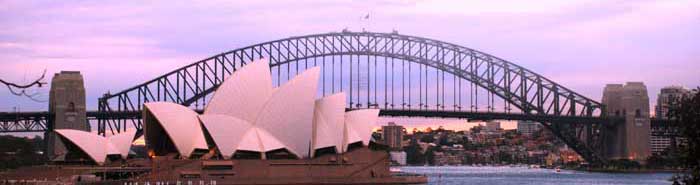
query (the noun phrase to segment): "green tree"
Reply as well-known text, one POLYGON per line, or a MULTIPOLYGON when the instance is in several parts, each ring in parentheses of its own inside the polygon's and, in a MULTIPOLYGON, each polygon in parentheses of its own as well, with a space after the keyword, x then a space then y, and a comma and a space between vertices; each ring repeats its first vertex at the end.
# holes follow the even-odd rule
POLYGON ((434 143, 435 141, 435 140, 432 134, 425 134, 427 135, 423 135, 420 139, 421 142, 428 143, 434 143))
POLYGON ((687 144, 681 147, 681 159, 688 170, 688 173, 680 174, 674 177, 674 184, 700 184, 700 106, 700 87, 692 91, 693 95, 684 98, 677 104, 672 106, 669 112, 669 117, 674 120, 675 124, 679 129, 682 136, 687 139, 687 144))
POLYGON ((407 163, 413 165, 421 165, 425 164, 425 155, 421 152, 421 148, 416 141, 417 140, 411 140, 411 141, 407 147, 405 147, 405 151, 407 155, 407 163))
POLYGON ((33 139, 11 136, 0 136, 0 169, 12 169, 17 168, 22 166, 35 165, 39 164, 44 163, 43 156, 37 153, 37 152, 41 150, 41 146, 39 144, 43 143, 40 137, 36 137, 33 139))
POLYGON ((475 126, 471 128, 470 127, 470 132, 475 133, 480 133, 480 132, 483 128, 482 129, 482 125, 478 125, 476 126, 475 126))

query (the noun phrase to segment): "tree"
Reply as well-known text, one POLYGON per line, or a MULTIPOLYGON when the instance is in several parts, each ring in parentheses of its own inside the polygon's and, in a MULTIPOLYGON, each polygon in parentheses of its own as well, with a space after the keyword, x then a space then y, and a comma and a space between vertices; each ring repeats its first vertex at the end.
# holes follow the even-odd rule
POLYGON ((24 96, 34 101, 41 102, 45 102, 45 101, 37 99, 36 100, 36 96, 39 94, 37 93, 33 93, 29 94, 26 90, 31 88, 35 86, 39 87, 39 88, 46 84, 47 84, 44 80, 46 72, 46 70, 44 70, 43 74, 38 78, 32 82, 30 83, 24 84, 20 84, 11 82, 1 79, 0 80, 0 84, 5 85, 11 93, 17 96, 24 96))
POLYGON ((41 146, 40 144, 44 142, 40 137, 36 137, 33 139, 11 136, 0 136, 0 162, 0 170, 7 169, 12 169, 24 166, 40 164, 43 162, 43 156, 36 152, 41 150, 41 146))
POLYGON ((411 140, 411 141, 407 147, 405 147, 405 151, 407 155, 407 163, 413 165, 423 165, 425 162, 425 157, 423 153, 421 153, 421 148, 417 142, 415 141, 417 140, 411 140))
POLYGON ((423 135, 420 139, 420 142, 429 143, 434 143, 435 141, 434 136, 431 134, 425 134, 427 135, 423 135))
POLYGON ((478 125, 476 126, 475 126, 471 128, 470 129, 471 132, 474 133, 480 133, 480 132, 483 128, 482 129, 482 125, 478 125))
POLYGON ((682 137, 686 138, 687 143, 681 147, 681 159, 688 170, 688 172, 684 174, 680 174, 674 177, 674 184, 700 184, 700 86, 697 89, 693 90, 692 95, 684 98, 677 104, 671 106, 669 113, 670 118, 674 121, 674 126, 678 127, 682 137))

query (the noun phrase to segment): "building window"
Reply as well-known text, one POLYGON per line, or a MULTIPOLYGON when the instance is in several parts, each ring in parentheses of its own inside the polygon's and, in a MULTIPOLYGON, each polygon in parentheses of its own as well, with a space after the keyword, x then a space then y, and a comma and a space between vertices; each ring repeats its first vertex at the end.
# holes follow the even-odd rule
POLYGON ((641 110, 640 109, 636 109, 635 112, 635 117, 641 117, 641 110))
POLYGON ((70 102, 68 108, 68 112, 76 112, 75 104, 72 102, 70 102))

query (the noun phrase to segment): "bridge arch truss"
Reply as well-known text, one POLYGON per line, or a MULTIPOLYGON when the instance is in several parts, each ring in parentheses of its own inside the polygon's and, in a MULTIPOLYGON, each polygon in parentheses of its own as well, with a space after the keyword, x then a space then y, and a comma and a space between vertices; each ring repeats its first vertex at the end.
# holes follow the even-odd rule
POLYGON ((601 160, 596 151, 600 139, 594 137, 595 130, 600 128, 597 123, 603 123, 603 104, 581 95, 549 79, 518 65, 486 53, 458 45, 426 38, 389 33, 353 32, 342 32, 299 36, 262 43, 222 53, 188 65, 144 83, 117 93, 104 95, 99 101, 98 133, 125 131, 128 125, 141 129, 141 121, 138 116, 144 102, 163 101, 175 102, 199 110, 203 108, 211 94, 228 76, 247 63, 262 58, 267 58, 270 62, 274 85, 279 85, 310 66, 320 66, 323 72, 319 93, 323 95, 343 91, 348 94, 348 109, 369 108, 380 108, 387 116, 432 116, 466 118, 487 120, 492 119, 531 120, 538 121, 589 161, 601 160), (122 116, 110 116, 115 113, 122 116))

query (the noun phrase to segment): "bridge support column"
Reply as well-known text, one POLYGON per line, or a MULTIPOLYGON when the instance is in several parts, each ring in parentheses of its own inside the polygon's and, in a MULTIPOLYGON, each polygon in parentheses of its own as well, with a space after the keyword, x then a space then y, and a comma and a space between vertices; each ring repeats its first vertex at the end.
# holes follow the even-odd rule
POLYGON ((607 108, 607 115, 611 116, 624 118, 624 123, 613 123, 602 129, 605 140, 603 148, 605 157, 609 159, 629 159, 643 162, 651 155, 649 142, 650 136, 650 119, 649 100, 646 87, 642 82, 629 82, 623 86, 622 84, 610 84, 605 87, 602 102, 607 108))
POLYGON ((83 78, 79 71, 61 71, 60 73, 56 73, 52 79, 49 100, 49 108, 50 118, 48 119, 47 130, 45 134, 46 142, 46 154, 49 160, 54 161, 64 161, 69 150, 54 131, 56 129, 74 129, 76 130, 91 131, 86 117, 86 99, 83 78))

